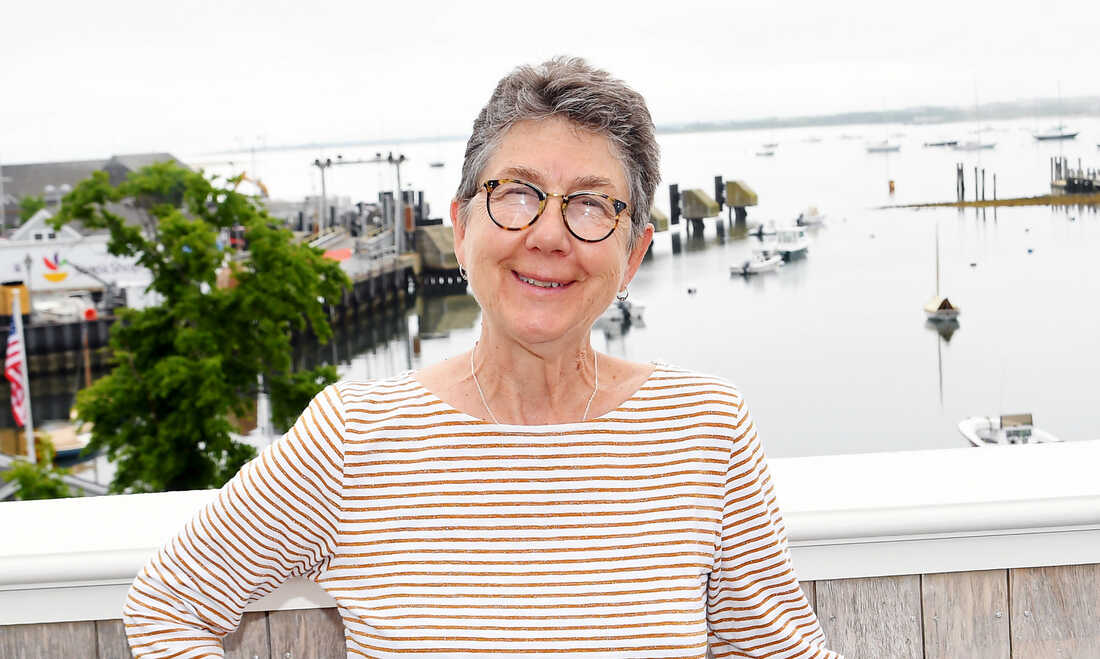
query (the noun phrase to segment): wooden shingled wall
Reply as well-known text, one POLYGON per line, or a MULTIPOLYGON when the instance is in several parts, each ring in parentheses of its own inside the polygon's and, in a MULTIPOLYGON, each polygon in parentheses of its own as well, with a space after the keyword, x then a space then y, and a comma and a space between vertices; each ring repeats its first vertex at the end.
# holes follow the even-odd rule
MULTIPOLYGON (((1086 565, 830 580, 801 583, 833 649, 852 659, 1084 659, 1100 657, 1100 565, 1086 565)), ((342 624, 335 608, 247 613, 240 628, 223 641, 229 659, 323 659, 345 656, 342 624)), ((53 659, 57 657, 88 657, 98 659, 121 659, 130 656, 119 620, 0 626, 0 656, 24 659, 53 659)))

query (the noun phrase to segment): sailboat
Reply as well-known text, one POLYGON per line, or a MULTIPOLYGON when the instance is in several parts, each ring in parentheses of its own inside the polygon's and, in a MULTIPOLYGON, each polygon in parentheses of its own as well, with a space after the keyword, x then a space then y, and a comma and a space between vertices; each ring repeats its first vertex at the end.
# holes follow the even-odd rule
MULTIPOLYGON (((977 135, 977 139, 958 142, 951 147, 957 151, 976 151, 987 150, 995 148, 996 143, 984 142, 980 139, 983 129, 979 128, 974 131, 977 135)), ((974 89, 975 102, 974 105, 974 112, 976 121, 980 124, 979 106, 978 102, 977 83, 975 80, 974 89)))
POLYGON ((939 224, 937 219, 936 228, 936 294, 929 302, 924 305, 924 310, 927 320, 935 323, 956 321, 961 310, 946 297, 941 297, 940 290, 940 258, 939 235, 939 224))
MULTIPOLYGON (((1037 132, 1032 135, 1038 141, 1052 141, 1071 140, 1076 138, 1079 132, 1070 132, 1067 127, 1063 123, 1059 123, 1045 132, 1037 132)), ((1061 84, 1058 84, 1059 108, 1060 110, 1062 102, 1061 84)))

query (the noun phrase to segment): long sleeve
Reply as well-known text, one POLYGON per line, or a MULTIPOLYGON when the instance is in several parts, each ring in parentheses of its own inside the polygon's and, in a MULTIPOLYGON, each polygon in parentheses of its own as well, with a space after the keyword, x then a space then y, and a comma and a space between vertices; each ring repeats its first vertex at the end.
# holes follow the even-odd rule
POLYGON ((272 591, 289 578, 321 572, 335 550, 344 466, 343 436, 345 415, 339 390, 333 384, 315 398, 290 431, 249 463, 171 540, 141 569, 128 594, 122 617, 134 656, 184 658, 224 656, 220 638, 237 627, 247 604, 272 591))
POLYGON ((836 659, 841 656, 825 649, 825 639, 815 615, 805 598, 792 567, 783 520, 777 505, 764 451, 745 403, 741 399, 731 454, 727 465, 721 535, 714 567, 709 579, 707 613, 710 635, 711 655, 716 659, 728 657, 773 657, 777 659, 836 659))

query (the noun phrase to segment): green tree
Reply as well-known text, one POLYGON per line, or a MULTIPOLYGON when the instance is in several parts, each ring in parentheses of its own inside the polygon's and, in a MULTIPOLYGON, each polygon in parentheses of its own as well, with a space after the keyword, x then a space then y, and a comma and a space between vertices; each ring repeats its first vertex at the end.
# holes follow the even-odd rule
POLYGON ((143 492, 221 487, 256 452, 231 437, 230 413, 244 418, 255 403, 258 377, 262 374, 285 424, 290 405, 301 411, 309 397, 336 379, 332 367, 291 374, 291 331, 309 328, 323 342, 331 336, 324 304, 338 302, 348 281, 337 263, 324 259, 318 249, 293 243, 292 235, 247 197, 232 190, 233 179, 221 184, 173 163, 160 163, 131 174, 126 181, 112 187, 105 172, 96 172, 66 196, 55 226, 77 218, 89 227, 109 229, 108 252, 133 257, 152 274, 151 290, 163 297, 161 305, 141 310, 119 309, 110 340, 114 363, 112 372, 78 394, 77 413, 94 427, 89 451, 104 448, 118 468, 110 489, 115 492, 143 492), (247 254, 223 246, 218 235, 235 226, 244 227, 247 254), (135 225, 109 209, 108 204, 124 202, 142 212, 142 220, 135 225), (232 285, 217 287, 218 270, 228 270, 232 285))
POLYGON ((16 483, 18 487, 13 497, 17 500, 35 500, 73 497, 72 490, 62 481, 62 476, 69 474, 72 470, 54 467, 52 463, 55 455, 55 449, 48 435, 35 435, 35 451, 38 463, 32 463, 23 459, 16 459, 10 469, 0 475, 3 480, 16 483))
POLYGON ((19 203, 20 209, 19 213, 20 225, 24 223, 40 210, 46 206, 44 197, 30 195, 22 198, 19 203))

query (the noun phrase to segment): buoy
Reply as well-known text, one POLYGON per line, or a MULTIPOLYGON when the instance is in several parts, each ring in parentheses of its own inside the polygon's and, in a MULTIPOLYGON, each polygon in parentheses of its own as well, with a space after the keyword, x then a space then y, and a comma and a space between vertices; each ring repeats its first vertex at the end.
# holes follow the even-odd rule
POLYGON ((97 310, 93 307, 89 307, 84 310, 83 316, 86 321, 93 321, 97 320, 98 315, 97 310))
POLYGON ((893 179, 889 180, 889 192, 892 196, 895 192, 895 182, 893 179))

